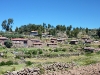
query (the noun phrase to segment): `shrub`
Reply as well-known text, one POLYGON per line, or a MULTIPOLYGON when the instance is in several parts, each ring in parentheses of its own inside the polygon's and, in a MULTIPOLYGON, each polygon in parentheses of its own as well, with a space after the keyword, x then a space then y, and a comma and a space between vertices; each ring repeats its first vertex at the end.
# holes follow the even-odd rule
POLYGON ((8 61, 6 62, 2 61, 1 63, 0 61, 0 66, 9 65, 7 66, 12 65, 14 64, 13 61, 8 61))
POLYGON ((66 50, 66 48, 63 48, 62 51, 65 52, 66 50))
POLYGON ((48 50, 52 52, 52 49, 50 49, 48 50))
POLYGON ((7 48, 11 48, 12 44, 13 43, 9 40, 6 40, 4 43, 4 44, 7 48))
POLYGON ((97 46, 100 48, 100 45, 97 46))
POLYGON ((17 54, 15 58, 20 59, 20 56, 18 55, 17 54))
POLYGON ((42 54, 44 52, 41 50, 39 50, 39 54, 42 54))
POLYGON ((32 65, 32 62, 31 61, 27 61, 25 62, 26 66, 28 66, 32 65))
POLYGON ((13 61, 10 61, 10 60, 6 62, 6 65, 10 66, 8 65, 13 65, 13 61))
POLYGON ((6 65, 6 64, 3 60, 1 63, 0 61, 0 66, 2 66, 6 65))
POLYGON ((55 50, 54 48, 54 52, 58 52, 58 51, 57 47, 55 50))
POLYGON ((32 54, 36 55, 37 54, 37 50, 33 50, 32 53, 32 54))
POLYGON ((71 49, 68 51, 72 52, 75 50, 71 49))

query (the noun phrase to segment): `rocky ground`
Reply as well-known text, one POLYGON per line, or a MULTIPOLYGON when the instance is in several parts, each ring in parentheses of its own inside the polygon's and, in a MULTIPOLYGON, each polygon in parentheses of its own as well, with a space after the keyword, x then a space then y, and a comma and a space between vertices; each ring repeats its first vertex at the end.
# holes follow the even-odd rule
POLYGON ((91 65, 80 67, 74 68, 70 70, 64 71, 63 70, 61 71, 55 72, 57 71, 46 74, 44 75, 100 75, 100 63, 98 63, 96 64, 91 65))
POLYGON ((38 69, 40 68, 35 68, 31 69, 27 68, 17 72, 17 71, 5 73, 4 75, 100 75, 100 63, 90 65, 86 66, 76 67, 71 67, 71 69, 70 70, 66 70, 63 68, 67 68, 70 67, 66 64, 57 63, 55 64, 54 64, 44 67, 45 69, 44 70, 38 69), (41 74, 41 71, 44 71, 45 70, 45 74, 41 74))

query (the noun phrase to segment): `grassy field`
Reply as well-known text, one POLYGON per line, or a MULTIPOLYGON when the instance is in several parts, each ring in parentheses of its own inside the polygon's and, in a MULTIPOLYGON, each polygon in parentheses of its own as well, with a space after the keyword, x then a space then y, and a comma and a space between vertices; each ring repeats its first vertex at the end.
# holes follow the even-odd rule
POLYGON ((92 53, 94 54, 89 54, 77 56, 63 57, 49 58, 29 58, 31 59, 27 58, 26 61, 30 61, 36 63, 43 63, 56 62, 64 62, 65 63, 74 61, 77 65, 86 65, 98 62, 100 62, 100 57, 99 59, 100 55, 100 54, 98 54, 92 53))
MULTIPOLYGON (((40 64, 48 64, 56 62, 61 62, 62 64, 62 62, 66 63, 73 62, 78 65, 80 66, 87 65, 95 63, 100 62, 100 53, 90 53, 92 54, 88 53, 89 54, 85 53, 87 54, 76 56, 62 57, 57 57, 51 58, 47 57, 43 58, 25 58, 25 61, 29 61, 33 63, 33 64, 29 66, 25 66, 27 65, 24 63, 16 65, 14 65, 6 66, 8 65, 0 66, 0 75, 6 71, 19 70, 20 70, 26 67, 30 67, 36 66, 40 64)), ((52 51, 54 50, 49 47, 47 47, 43 48, 43 54, 61 54, 74 53, 81 52, 83 51, 76 49, 79 48, 84 47, 84 45, 82 44, 75 45, 65 44, 65 45, 60 46, 62 47, 58 47, 58 49, 60 48, 64 48, 67 50, 65 51, 61 51, 61 50, 56 52, 52 51)), ((5 58, 0 58, 0 62, 3 61, 10 61, 8 60, 15 61, 21 61, 21 59, 16 59, 14 58, 14 54, 10 53, 14 51, 18 52, 23 51, 37 50, 39 48, 17 48, 5 49, 2 48, 1 50, 0 48, 0 52, 8 51, 6 55, 8 56, 5 58)), ((91 44, 92 47, 97 48, 98 48, 98 45, 91 44)))
POLYGON ((17 70, 20 70, 26 67, 30 67, 35 66, 39 64, 49 64, 55 62, 62 62, 66 63, 71 62, 75 62, 77 65, 82 66, 83 65, 87 65, 95 63, 100 62, 100 54, 92 53, 93 54, 88 54, 77 56, 63 57, 49 58, 27 58, 24 60, 33 62, 33 65, 29 66, 25 66, 27 65, 25 63, 16 65, 4 66, 0 66, 0 74, 2 74, 2 72, 8 71, 12 71, 14 67, 16 71, 17 70))

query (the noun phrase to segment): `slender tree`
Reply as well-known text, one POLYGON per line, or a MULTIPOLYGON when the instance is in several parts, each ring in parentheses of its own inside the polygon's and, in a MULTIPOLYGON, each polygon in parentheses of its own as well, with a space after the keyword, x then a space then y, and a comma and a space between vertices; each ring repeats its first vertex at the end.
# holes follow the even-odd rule
POLYGON ((19 28, 17 27, 16 26, 15 32, 18 32, 19 28))
POLYGON ((9 31, 12 30, 13 19, 11 18, 9 18, 8 21, 6 20, 3 21, 1 25, 2 27, 5 31, 9 31))
POLYGON ((87 27, 85 31, 86 31, 86 34, 88 34, 89 29, 87 27))

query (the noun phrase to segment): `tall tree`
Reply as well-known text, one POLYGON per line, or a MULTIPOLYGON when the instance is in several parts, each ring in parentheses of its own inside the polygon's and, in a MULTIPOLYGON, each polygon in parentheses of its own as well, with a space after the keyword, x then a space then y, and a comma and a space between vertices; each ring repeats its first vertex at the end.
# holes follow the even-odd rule
POLYGON ((4 30, 8 31, 12 30, 13 19, 11 18, 9 18, 8 21, 6 20, 3 21, 1 25, 4 30))
POLYGON ((72 25, 68 26, 66 30, 66 34, 70 37, 72 36, 73 32, 71 32, 72 28, 72 25))
POLYGON ((46 23, 43 23, 43 27, 46 28, 47 28, 46 23))
POLYGON ((38 35, 40 38, 41 40, 42 34, 42 28, 40 26, 38 30, 38 35))
POLYGON ((48 23, 48 29, 52 28, 51 27, 50 23, 49 25, 48 23))
POLYGON ((17 27, 16 26, 15 32, 18 32, 19 28, 17 27))
POLYGON ((97 30, 97 34, 99 37, 100 39, 100 28, 98 29, 97 30))
POLYGON ((88 34, 89 29, 87 27, 85 31, 86 31, 86 34, 88 34))

